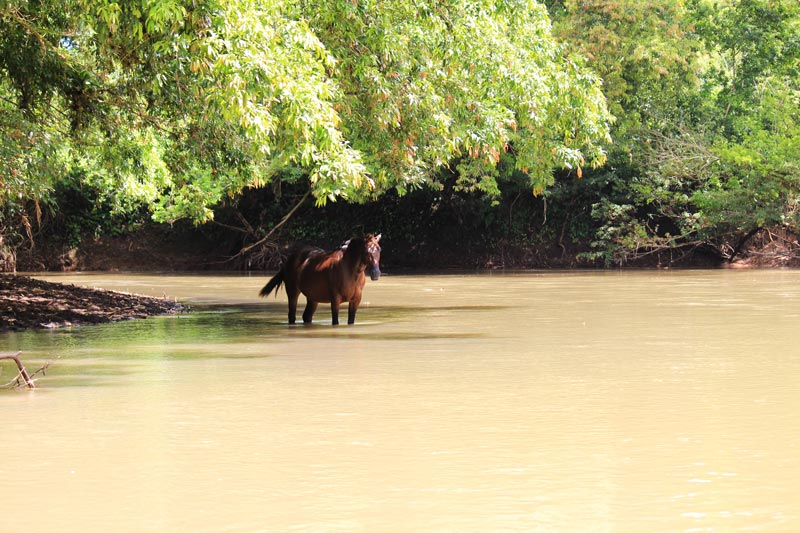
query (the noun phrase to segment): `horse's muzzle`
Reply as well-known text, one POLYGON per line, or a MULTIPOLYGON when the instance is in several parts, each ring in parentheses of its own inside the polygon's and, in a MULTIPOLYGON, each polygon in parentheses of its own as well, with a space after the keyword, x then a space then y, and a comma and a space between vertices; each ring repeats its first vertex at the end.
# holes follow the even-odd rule
POLYGON ((379 268, 373 268, 370 272, 370 277, 372 281, 376 281, 380 279, 381 272, 379 268))

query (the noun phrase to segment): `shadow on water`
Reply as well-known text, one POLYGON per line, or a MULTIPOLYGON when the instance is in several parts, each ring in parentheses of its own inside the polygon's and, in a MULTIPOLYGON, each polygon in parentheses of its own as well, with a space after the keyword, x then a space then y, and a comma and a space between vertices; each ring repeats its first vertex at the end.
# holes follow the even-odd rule
POLYGON ((366 332, 364 328, 381 325, 379 322, 357 324, 353 326, 332 326, 315 322, 311 324, 304 324, 292 326, 288 326, 297 337, 316 339, 335 339, 340 338, 355 339, 367 341, 413 341, 447 339, 468 339, 485 338, 486 334, 478 333, 443 332, 430 333, 416 332, 366 332))
POLYGON ((428 307, 392 306, 362 307, 355 326, 342 325, 338 327, 330 326, 330 313, 321 307, 315 316, 314 324, 289 326, 286 319, 285 304, 259 304, 250 304, 198 306, 188 313, 88 326, 82 326, 45 330, 30 330, 0 334, 0 351, 23 351, 28 356, 41 353, 55 358, 64 353, 80 358, 129 353, 124 359, 147 358, 147 347, 178 347, 176 355, 190 358, 191 348, 197 349, 201 357, 205 356, 203 348, 211 345, 249 343, 277 338, 294 337, 301 331, 310 336, 335 338, 347 330, 369 340, 371 334, 374 339, 476 338, 482 335, 470 332, 417 333, 413 332, 383 334, 376 331, 382 325, 423 320, 453 313, 496 311, 510 308, 498 305, 469 305, 428 307))
POLYGON ((370 341, 411 341, 445 339, 473 339, 486 337, 486 333, 446 331, 397 331, 387 332, 380 326, 407 322, 426 321, 454 313, 492 311, 507 309, 511 306, 493 305, 460 305, 456 306, 431 306, 425 307, 403 306, 378 306, 361 308, 355 325, 342 324, 335 327, 330 324, 330 314, 321 306, 315 315, 313 324, 298 323, 290 326, 285 320, 272 320, 267 325, 277 329, 278 336, 288 335, 293 338, 321 338, 332 339, 343 338, 370 341))
POLYGON ((462 305, 440 306, 380 306, 373 309, 381 309, 409 315, 424 314, 435 312, 454 312, 473 311, 477 312, 486 311, 500 311, 514 308, 513 306, 503 305, 496 305, 483 304, 479 305, 462 305))
MULTIPOLYGON (((35 367, 50 363, 46 371, 33 376, 34 381, 37 382, 37 391, 57 388, 84 387, 88 386, 95 387, 111 386, 117 382, 119 377, 134 375, 139 371, 132 366, 113 362, 107 363, 92 361, 66 361, 61 359, 39 360, 30 359, 28 366, 31 371, 35 371, 35 367)), ((14 390, 12 386, 2 387, 14 378, 15 370, 2 368, 0 372, 0 394, 14 390)))
MULTIPOLYGON (((215 359, 259 359, 280 355, 279 341, 297 342, 340 339, 364 341, 427 341, 483 338, 485 334, 472 331, 442 331, 403 327, 402 325, 435 320, 452 313, 496 311, 509 308, 501 305, 465 305, 430 307, 396 306, 361 307, 356 325, 331 326, 329 312, 321 306, 312 324, 287 324, 285 302, 197 306, 188 313, 90 326, 72 327, 49 330, 32 330, 3 333, 0 337, 0 352, 22 351, 26 367, 38 368, 48 362, 52 363, 45 377, 39 376, 49 387, 102 386, 117 377, 139 372, 135 365, 140 362, 215 359), (385 326, 400 324, 400 329, 385 326)), ((13 378, 10 369, 0 369, 0 380, 13 378)))

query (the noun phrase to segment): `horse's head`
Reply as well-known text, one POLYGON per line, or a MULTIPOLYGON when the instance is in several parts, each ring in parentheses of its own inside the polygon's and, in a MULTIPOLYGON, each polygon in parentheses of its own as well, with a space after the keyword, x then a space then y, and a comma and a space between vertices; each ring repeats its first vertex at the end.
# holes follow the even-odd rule
POLYGON ((365 266, 365 270, 369 273, 372 280, 377 281, 380 277, 381 273, 379 265, 381 249, 379 242, 381 238, 380 234, 376 236, 371 234, 368 234, 361 238, 354 238, 347 241, 341 247, 348 255, 353 254, 358 254, 358 260, 365 266))
POLYGON ((377 281, 380 277, 381 273, 379 265, 380 261, 381 248, 379 242, 381 239, 381 234, 376 235, 369 234, 364 237, 364 242, 365 260, 370 276, 373 281, 377 281))

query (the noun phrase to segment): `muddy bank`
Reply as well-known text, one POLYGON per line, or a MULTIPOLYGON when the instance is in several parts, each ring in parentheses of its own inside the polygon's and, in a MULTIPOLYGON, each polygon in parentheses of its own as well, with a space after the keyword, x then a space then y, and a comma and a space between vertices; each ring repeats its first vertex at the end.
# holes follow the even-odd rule
POLYGON ((93 324, 146 317, 156 315, 181 312, 183 308, 178 302, 162 299, 99 289, 93 289, 66 284, 52 283, 23 276, 9 275, 0 275, 0 331, 15 330, 31 328, 46 328, 93 324))

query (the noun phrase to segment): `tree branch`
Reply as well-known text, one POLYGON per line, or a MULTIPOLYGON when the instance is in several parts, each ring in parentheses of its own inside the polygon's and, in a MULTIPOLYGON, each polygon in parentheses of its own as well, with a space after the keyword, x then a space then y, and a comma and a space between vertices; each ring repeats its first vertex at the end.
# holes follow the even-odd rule
POLYGON ((30 376, 21 362, 19 358, 20 352, 16 352, 14 353, 10 353, 0 354, 0 360, 10 359, 15 362, 19 372, 18 374, 11 383, 18 382, 20 377, 22 377, 26 385, 30 388, 35 388, 34 382, 32 381, 30 376))
POLYGON ((231 261, 248 253, 255 248, 256 248, 267 242, 272 235, 289 220, 311 194, 311 187, 293 208, 282 218, 280 222, 271 229, 265 236, 254 243, 242 248, 238 253, 230 258, 225 262, 231 261))

